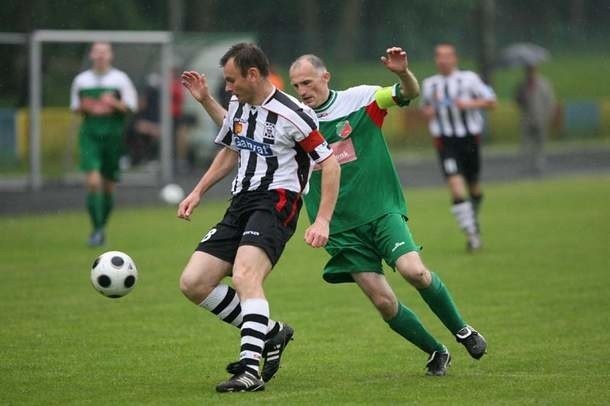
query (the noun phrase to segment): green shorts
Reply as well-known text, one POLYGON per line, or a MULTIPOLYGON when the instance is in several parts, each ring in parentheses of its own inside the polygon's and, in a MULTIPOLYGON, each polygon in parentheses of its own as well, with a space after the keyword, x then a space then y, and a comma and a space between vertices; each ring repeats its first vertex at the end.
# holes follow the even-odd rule
POLYGON ((99 171, 104 178, 113 181, 118 181, 120 176, 119 160, 123 152, 123 143, 122 132, 115 132, 101 133, 82 129, 79 135, 80 167, 84 172, 99 171))
POLYGON ((383 273, 382 259, 393 269, 396 262, 400 256, 413 251, 419 252, 421 248, 414 241, 407 224, 407 220, 402 214, 395 213, 385 215, 366 224, 343 232, 331 235, 325 248, 331 256, 324 269, 323 278, 330 283, 354 282, 351 273, 358 272, 370 272, 383 273))

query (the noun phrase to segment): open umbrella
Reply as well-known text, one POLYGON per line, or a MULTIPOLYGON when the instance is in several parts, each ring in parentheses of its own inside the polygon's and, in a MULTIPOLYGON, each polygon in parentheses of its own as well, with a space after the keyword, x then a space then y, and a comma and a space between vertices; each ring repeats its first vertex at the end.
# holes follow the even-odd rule
POLYGON ((516 66, 535 66, 550 59, 550 55, 549 51, 542 47, 532 43, 515 43, 502 50, 499 62, 501 66, 513 67, 516 66))

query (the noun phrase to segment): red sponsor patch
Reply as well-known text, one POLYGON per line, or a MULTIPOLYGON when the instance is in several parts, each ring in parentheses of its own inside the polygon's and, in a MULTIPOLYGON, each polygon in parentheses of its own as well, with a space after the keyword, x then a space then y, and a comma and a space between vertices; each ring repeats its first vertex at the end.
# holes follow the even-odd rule
MULTIPOLYGON (((329 145, 331 148, 340 165, 357 160, 357 156, 351 139, 347 139, 345 140, 339 141, 329 145)), ((316 164, 313 169, 313 171, 322 169, 319 164, 316 164)))

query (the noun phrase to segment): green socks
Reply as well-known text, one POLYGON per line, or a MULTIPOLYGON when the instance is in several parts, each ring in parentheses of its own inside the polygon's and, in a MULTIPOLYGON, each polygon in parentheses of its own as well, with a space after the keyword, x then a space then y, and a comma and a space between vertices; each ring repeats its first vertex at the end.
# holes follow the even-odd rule
POLYGON ((441 280, 435 273, 431 272, 432 280, 430 285, 426 288, 418 290, 421 296, 431 309, 448 329, 454 335, 466 325, 453 300, 450 293, 441 280))
POLYGON ((397 314, 387 322, 392 329, 426 353, 430 354, 435 351, 445 352, 445 347, 432 336, 424 327, 417 316, 410 309, 399 303, 397 314))
POLYGON ((94 230, 98 230, 102 228, 104 223, 104 198, 102 193, 96 192, 88 192, 86 201, 87 207, 94 230))
POLYGON ((106 224, 112 210, 114 201, 112 193, 88 192, 86 201, 87 207, 94 230, 102 229, 106 224))
POLYGON ((104 193, 103 196, 103 212, 102 223, 104 227, 107 224, 109 216, 112 211, 114 204, 113 194, 111 193, 104 193))

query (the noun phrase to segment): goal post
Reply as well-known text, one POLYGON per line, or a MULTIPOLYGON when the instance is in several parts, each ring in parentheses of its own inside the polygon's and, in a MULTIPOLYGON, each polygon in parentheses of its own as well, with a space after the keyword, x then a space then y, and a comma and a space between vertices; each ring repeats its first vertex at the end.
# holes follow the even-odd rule
POLYGON ((172 148, 172 124, 170 87, 171 83, 171 71, 173 64, 173 36, 171 32, 161 31, 99 31, 77 30, 38 30, 33 32, 30 37, 29 90, 29 155, 30 175, 29 182, 32 189, 39 189, 43 184, 41 157, 41 125, 42 97, 42 48, 45 43, 89 43, 99 41, 104 41, 112 43, 160 45, 160 74, 163 82, 160 88, 160 169, 158 182, 169 183, 173 177, 172 148))

